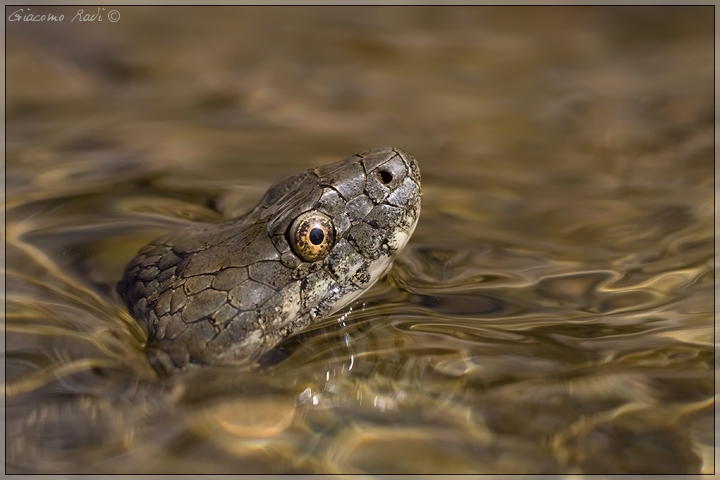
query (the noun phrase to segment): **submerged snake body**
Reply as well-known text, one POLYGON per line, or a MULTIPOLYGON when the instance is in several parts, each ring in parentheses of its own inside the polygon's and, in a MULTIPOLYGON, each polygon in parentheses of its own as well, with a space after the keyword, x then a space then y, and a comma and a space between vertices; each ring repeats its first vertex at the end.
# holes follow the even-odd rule
POLYGON ((401 149, 381 148, 363 152, 338 162, 299 173, 273 185, 254 209, 244 216, 219 224, 193 225, 159 238, 143 248, 129 264, 117 289, 133 316, 148 332, 148 352, 156 366, 167 371, 193 364, 231 365, 244 366, 251 364, 286 337, 302 329, 313 321, 343 308, 364 292, 388 271, 397 253, 406 243, 416 226, 421 206, 420 173, 415 159, 401 149))

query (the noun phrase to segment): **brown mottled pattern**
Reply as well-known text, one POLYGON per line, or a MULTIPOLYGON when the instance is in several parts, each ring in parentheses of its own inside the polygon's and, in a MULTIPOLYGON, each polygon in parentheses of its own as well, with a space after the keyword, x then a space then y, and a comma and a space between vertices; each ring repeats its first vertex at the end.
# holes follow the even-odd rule
POLYGON ((244 216, 216 225, 193 225, 155 240, 143 248, 129 264, 117 288, 132 314, 148 332, 148 351, 157 369, 168 371, 194 364, 249 365, 282 340, 318 319, 346 306, 387 272, 395 256, 411 235, 419 217, 421 202, 420 173, 415 159, 403 150, 387 147, 363 152, 338 162, 306 171, 276 183, 253 210, 244 216), (288 243, 287 231, 295 218, 307 211, 318 211, 331 218, 335 231, 335 244, 324 259, 312 263, 301 261, 288 243))

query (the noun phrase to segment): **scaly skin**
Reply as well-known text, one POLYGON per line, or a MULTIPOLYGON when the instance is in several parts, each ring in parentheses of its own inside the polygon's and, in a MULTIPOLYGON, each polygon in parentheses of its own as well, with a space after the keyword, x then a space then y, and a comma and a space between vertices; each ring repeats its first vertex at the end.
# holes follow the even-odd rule
POLYGON ((286 337, 346 306, 386 274, 399 250, 403 248, 416 226, 421 207, 420 173, 415 159, 403 150, 386 147, 363 152, 335 163, 302 172, 273 185, 254 209, 244 216, 219 224, 193 225, 159 238, 143 248, 129 264, 117 288, 132 315, 148 332, 148 354, 158 370, 169 371, 192 365, 217 365, 248 366, 286 337), (290 239, 295 229, 292 221, 305 212, 319 213, 330 219, 334 228, 334 242, 325 236, 329 251, 325 257, 315 261, 304 261, 290 239))

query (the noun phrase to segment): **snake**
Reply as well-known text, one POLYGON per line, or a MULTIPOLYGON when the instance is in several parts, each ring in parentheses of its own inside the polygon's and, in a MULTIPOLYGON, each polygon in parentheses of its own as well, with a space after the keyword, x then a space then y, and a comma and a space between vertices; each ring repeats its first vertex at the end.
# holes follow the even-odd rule
POLYGON ((382 147, 361 152, 339 161, 293 175, 272 185, 254 208, 244 215, 219 223, 193 223, 155 239, 141 249, 128 264, 116 289, 131 315, 147 335, 145 349, 156 371, 169 372, 201 366, 249 367, 286 338, 349 305, 387 273, 414 231, 419 218, 422 200, 420 171, 416 159, 403 149, 382 147))

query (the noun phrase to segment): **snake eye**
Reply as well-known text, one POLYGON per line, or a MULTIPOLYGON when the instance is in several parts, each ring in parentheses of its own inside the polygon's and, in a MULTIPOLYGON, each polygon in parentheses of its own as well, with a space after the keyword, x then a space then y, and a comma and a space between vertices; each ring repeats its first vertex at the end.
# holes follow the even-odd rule
POLYGON ((330 218, 318 212, 310 211, 300 215, 293 221, 288 232, 289 241, 294 252, 303 260, 309 262, 315 262, 325 258, 334 244, 335 238, 334 228, 330 218))

